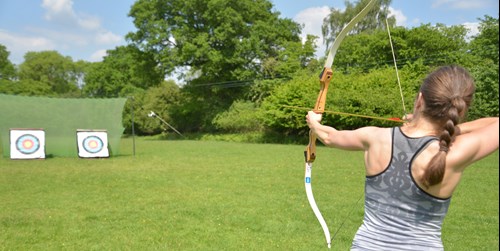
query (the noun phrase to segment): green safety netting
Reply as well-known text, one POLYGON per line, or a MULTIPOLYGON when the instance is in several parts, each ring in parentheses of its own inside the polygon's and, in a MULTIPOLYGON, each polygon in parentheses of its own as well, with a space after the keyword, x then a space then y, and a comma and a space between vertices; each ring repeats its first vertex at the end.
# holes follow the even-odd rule
POLYGON ((3 157, 10 157, 10 144, 9 135, 10 129, 17 128, 26 128, 43 129, 45 132, 45 147, 47 156, 58 156, 73 157, 77 156, 78 152, 76 140, 76 133, 78 129, 101 130, 106 130, 108 135, 108 145, 111 156, 119 154, 119 143, 124 130, 122 123, 122 114, 126 98, 97 99, 88 99, 33 97, 0 94, 0 137, 2 144, 3 157))

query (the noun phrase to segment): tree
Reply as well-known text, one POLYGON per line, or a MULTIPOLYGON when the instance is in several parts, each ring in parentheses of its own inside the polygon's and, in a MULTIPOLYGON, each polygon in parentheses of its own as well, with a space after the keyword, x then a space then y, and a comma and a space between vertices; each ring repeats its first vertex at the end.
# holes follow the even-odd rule
POLYGON ((127 38, 144 51, 152 54, 164 72, 170 74, 179 68, 188 69, 190 77, 182 91, 190 96, 189 100, 197 104, 183 103, 187 106, 183 111, 189 110, 189 116, 196 118, 192 128, 210 128, 212 120, 216 114, 228 108, 234 101, 242 97, 248 89, 253 79, 260 78, 264 75, 262 64, 270 59, 282 61, 284 56, 283 51, 295 44, 301 44, 300 36, 301 26, 289 19, 282 19, 277 12, 272 11, 273 4, 266 0, 140 0, 133 5, 129 14, 138 30, 128 34, 127 38), (238 88, 230 88, 235 81, 241 81, 238 88))
MULTIPOLYGON (((394 69, 390 67, 373 68, 366 73, 360 69, 355 72, 346 73, 338 72, 334 73, 331 81, 325 110, 350 114, 353 116, 327 113, 323 116, 323 123, 333 125, 339 129, 352 129, 370 125, 380 126, 395 125, 394 123, 383 120, 357 117, 357 115, 384 118, 401 117, 404 113, 398 86, 394 74, 394 69)), ((266 126, 277 132, 288 135, 307 134, 308 130, 304 117, 308 109, 312 109, 317 98, 319 87, 319 78, 306 70, 295 76, 289 83, 273 90, 270 95, 263 102, 261 107, 263 120, 266 126)), ((409 82, 409 76, 414 76, 416 68, 400 69, 401 81, 409 82)), ((414 101, 405 97, 406 106, 414 101)), ((419 71, 418 78, 424 75, 419 71)), ((413 87, 408 88, 413 91, 413 87)))
POLYGON ((15 75, 16 74, 14 65, 12 64, 8 58, 10 54, 6 47, 1 44, 0 45, 0 80, 7 80, 12 79, 15 75))
MULTIPOLYGON (((454 63, 457 64, 465 64, 467 60, 465 56, 467 52, 466 41, 466 29, 462 26, 447 26, 440 24, 433 26, 426 24, 413 28, 395 27, 390 30, 395 54, 398 66, 400 68, 407 64, 413 63, 420 60, 428 66, 435 66, 454 63)), ((364 32, 359 34, 347 36, 339 48, 335 60, 334 67, 345 71, 353 67, 368 70, 375 67, 384 67, 388 66, 393 67, 394 63, 389 39, 386 28, 375 30, 369 33, 364 32)))
MULTIPOLYGON (((362 0, 352 3, 346 0, 344 3, 346 7, 344 12, 338 9, 332 8, 330 13, 323 21, 322 32, 327 49, 331 45, 340 31, 367 5, 370 0, 362 0)), ((380 1, 376 1, 373 7, 368 13, 350 32, 350 34, 357 34, 366 31, 372 31, 377 29, 386 28, 386 18, 391 28, 395 23, 395 17, 388 18, 390 3, 391 5, 392 0, 384 0, 380 1)))
POLYGON ((190 0, 186 1, 172 0, 163 1, 155 0, 139 0, 133 5, 129 14, 134 19, 134 23, 138 30, 127 35, 129 39, 146 51, 153 52, 167 74, 171 73, 178 67, 190 67, 192 72, 199 72, 203 75, 212 77, 209 81, 216 79, 221 80, 239 80, 254 77, 256 72, 259 72, 262 60, 271 56, 277 56, 279 51, 283 49, 287 41, 300 41, 300 26, 289 19, 279 19, 279 13, 271 12, 272 4, 266 0, 190 0))
MULTIPOLYGON (((75 66, 74 62, 72 61, 71 57, 65 57, 55 51, 43 51, 39 52, 27 52, 24 57, 25 61, 19 66, 19 78, 21 82, 28 81, 32 85, 49 86, 51 95, 59 96, 68 95, 73 96, 77 94, 69 94, 71 93, 78 92, 78 77, 80 73, 75 66)), ((46 88, 44 87, 34 89, 46 90, 46 88)))
POLYGON ((139 135, 147 135, 158 134, 165 130, 171 130, 163 124, 157 119, 148 116, 149 112, 153 111, 163 119, 176 128, 178 127, 178 121, 172 118, 171 115, 180 101, 180 88, 174 81, 169 80, 167 81, 163 81, 160 85, 148 88, 148 90, 139 90, 131 95, 125 106, 123 117, 123 124, 125 127, 125 133, 131 133, 131 109, 134 108, 134 125, 135 133, 139 135))
POLYGON ((486 15, 483 19, 479 19, 481 22, 479 28, 480 33, 472 39, 469 45, 470 53, 475 59, 470 65, 471 73, 474 77, 476 86, 476 90, 473 104, 469 112, 469 118, 472 119, 487 116, 498 116, 499 112, 499 102, 498 104, 499 90, 499 27, 498 18, 494 18, 486 15))
POLYGON ((159 70, 157 64, 154 60, 152 55, 143 52, 131 45, 127 46, 120 46, 112 50, 108 50, 108 55, 104 57, 102 62, 93 63, 88 69, 84 79, 85 85, 83 88, 85 94, 92 97, 124 97, 134 93, 136 89, 146 90, 150 87, 158 86, 162 81, 163 76, 159 70))
POLYGON ((470 49, 471 53, 480 57, 484 59, 489 59, 498 64, 499 60, 499 22, 498 18, 494 18, 490 16, 486 15, 483 19, 479 18, 480 23, 479 30, 480 33, 471 40, 470 45, 470 49))

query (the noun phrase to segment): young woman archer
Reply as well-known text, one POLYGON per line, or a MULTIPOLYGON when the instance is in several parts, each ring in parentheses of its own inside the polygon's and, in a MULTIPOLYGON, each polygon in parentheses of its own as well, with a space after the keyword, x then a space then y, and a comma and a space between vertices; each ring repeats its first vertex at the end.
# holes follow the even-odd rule
POLYGON ((428 75, 423 82, 414 104, 413 114, 408 118, 408 122, 401 126, 392 128, 364 127, 354 130, 337 130, 333 127, 320 124, 322 114, 317 114, 312 111, 308 112, 306 119, 308 126, 321 142, 327 146, 345 150, 364 151, 366 177, 365 186, 365 210, 364 219, 354 238, 351 250, 443 250, 441 235, 441 227, 448 210, 452 195, 459 183, 465 169, 473 163, 495 152, 499 147, 499 117, 483 118, 468 122, 462 122, 472 101, 475 88, 474 82, 468 71, 458 65, 442 66, 428 75))

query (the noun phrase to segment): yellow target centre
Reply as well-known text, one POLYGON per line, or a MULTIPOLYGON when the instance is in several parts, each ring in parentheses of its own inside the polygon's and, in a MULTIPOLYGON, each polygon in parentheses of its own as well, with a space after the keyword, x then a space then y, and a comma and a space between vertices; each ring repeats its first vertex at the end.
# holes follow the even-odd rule
POLYGON ((98 143, 95 141, 93 140, 88 143, 90 148, 97 148, 98 147, 98 143))
POLYGON ((31 140, 25 140, 22 144, 25 149, 29 149, 33 147, 34 144, 33 143, 31 140))

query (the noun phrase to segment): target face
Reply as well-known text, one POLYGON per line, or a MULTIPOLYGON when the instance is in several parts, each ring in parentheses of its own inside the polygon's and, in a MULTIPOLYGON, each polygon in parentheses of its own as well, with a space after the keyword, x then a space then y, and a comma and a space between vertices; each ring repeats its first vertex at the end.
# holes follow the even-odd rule
POLYGON ((40 140, 35 136, 31 134, 26 134, 19 137, 16 142, 16 147, 18 151, 24 154, 32 154, 36 152, 39 149, 40 145, 40 140))
POLYGON ((103 148, 103 143, 101 139, 99 137, 95 136, 87 136, 83 141, 82 146, 85 150, 86 151, 90 153, 96 153, 100 152, 103 148))
POLYGON ((11 141, 10 155, 12 159, 24 159, 45 158, 45 132, 40 129, 11 129, 10 134, 10 143, 11 141))
POLYGON ((86 130, 81 129, 77 130, 78 152, 79 157, 85 158, 104 157, 109 157, 108 145, 107 132, 103 130, 86 130))

